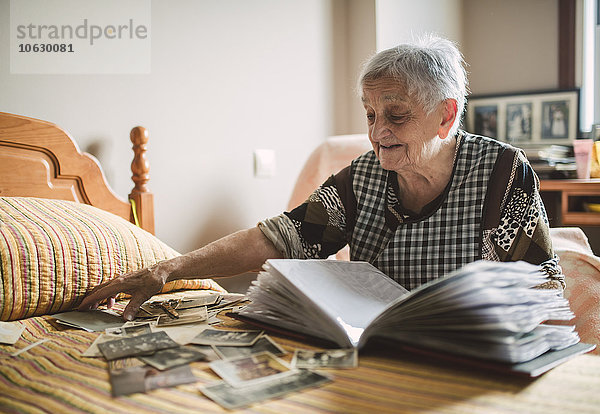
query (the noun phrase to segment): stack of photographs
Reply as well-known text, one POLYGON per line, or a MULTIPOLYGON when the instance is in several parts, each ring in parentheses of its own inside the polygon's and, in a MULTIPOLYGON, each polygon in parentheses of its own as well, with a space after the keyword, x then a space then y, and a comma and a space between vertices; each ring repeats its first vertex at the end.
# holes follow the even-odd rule
MULTIPOLYGON (((318 386, 330 382, 331 378, 323 374, 291 366, 278 357, 284 355, 285 351, 270 338, 261 331, 229 331, 213 329, 207 329, 193 339, 193 343, 213 347, 218 355, 224 359, 212 361, 209 365, 213 371, 221 377, 223 381, 202 387, 201 390, 205 395, 225 408, 232 409, 243 407, 261 401, 277 397, 306 388, 318 386)), ((356 359, 355 350, 351 359, 355 367, 356 359)))
POLYGON ((322 385, 332 380, 329 376, 306 369, 345 368, 356 366, 356 353, 327 351, 321 354, 310 351, 295 352, 291 365, 281 359, 287 352, 261 330, 228 330, 211 328, 211 323, 218 322, 216 314, 225 310, 235 310, 245 299, 245 295, 204 294, 197 295, 181 294, 162 295, 143 304, 135 320, 123 324, 120 316, 111 311, 77 312, 68 312, 59 316, 61 323, 91 331, 102 332, 82 355, 88 357, 102 357, 107 360, 113 397, 146 392, 154 389, 196 382, 191 364, 202 360, 224 380, 201 388, 201 392, 225 408, 237 408, 306 388, 322 385))
POLYGON ((139 334, 135 328, 133 336, 118 336, 106 334, 107 341, 101 341, 96 344, 97 348, 109 363, 109 372, 112 392, 113 396, 127 395, 132 393, 145 392, 158 388, 171 387, 182 384, 191 383, 198 381, 191 371, 189 363, 204 359, 205 355, 200 351, 189 347, 181 346, 174 341, 163 331, 139 334))

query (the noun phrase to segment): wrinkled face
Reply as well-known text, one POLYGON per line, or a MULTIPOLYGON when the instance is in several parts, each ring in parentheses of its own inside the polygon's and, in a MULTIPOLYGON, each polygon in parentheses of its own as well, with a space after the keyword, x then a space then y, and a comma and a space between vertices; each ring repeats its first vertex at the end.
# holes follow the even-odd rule
POLYGON ((383 78, 363 82, 362 99, 366 114, 368 126, 368 135, 373 147, 382 167, 387 170, 401 171, 408 168, 419 168, 425 166, 436 155, 440 148, 438 133, 442 119, 442 115, 439 109, 434 110, 431 114, 427 114, 423 108, 408 96, 404 87, 396 80, 392 78, 383 78))

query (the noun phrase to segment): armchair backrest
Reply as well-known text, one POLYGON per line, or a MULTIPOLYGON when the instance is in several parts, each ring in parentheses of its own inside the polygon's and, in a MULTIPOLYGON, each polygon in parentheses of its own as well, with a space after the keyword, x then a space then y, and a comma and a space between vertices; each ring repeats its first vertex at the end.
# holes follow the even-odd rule
POLYGON ((342 169, 349 165, 352 160, 371 149, 371 145, 366 134, 355 134, 351 135, 342 135, 330 137, 313 151, 309 157, 299 175, 288 204, 288 210, 292 209, 304 202, 313 191, 326 180, 329 176, 338 172, 342 169))

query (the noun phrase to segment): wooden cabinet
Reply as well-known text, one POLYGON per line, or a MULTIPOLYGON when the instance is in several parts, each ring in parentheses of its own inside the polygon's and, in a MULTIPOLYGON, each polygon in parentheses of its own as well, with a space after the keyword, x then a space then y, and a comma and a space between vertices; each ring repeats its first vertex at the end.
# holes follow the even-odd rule
POLYGON ((551 221, 551 226, 565 225, 582 226, 600 226, 600 212, 587 211, 589 204, 600 204, 600 179, 578 180, 580 179, 570 179, 566 180, 540 180, 540 190, 548 211, 548 215, 551 221))

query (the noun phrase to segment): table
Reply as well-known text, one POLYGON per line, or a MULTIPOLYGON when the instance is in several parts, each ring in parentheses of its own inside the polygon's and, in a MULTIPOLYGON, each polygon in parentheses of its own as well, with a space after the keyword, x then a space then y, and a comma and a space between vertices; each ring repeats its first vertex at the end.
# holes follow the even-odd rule
MULTIPOLYGON (((258 403, 247 409, 235 412, 272 413, 543 413, 600 413, 600 356, 587 354, 579 356, 534 379, 469 368, 400 352, 395 344, 372 344, 359 354, 359 368, 327 371, 334 380, 323 386, 289 394, 282 398, 258 403)), ((192 367, 197 383, 115 398, 111 397, 106 362, 100 358, 82 358, 81 354, 98 334, 56 326, 48 316, 31 318, 23 322, 27 328, 18 347, 0 345, 0 412, 69 412, 128 413, 132 412, 185 413, 193 412, 212 413, 228 412, 201 394, 199 388, 218 379, 205 362, 193 362, 192 367), (8 356, 15 351, 42 339, 48 341, 16 357, 8 356)), ((315 348, 311 344, 299 342, 288 337, 271 335, 274 340, 288 352, 283 358, 289 361, 295 348, 315 348)), ((249 328, 238 321, 223 321, 228 328, 249 328)))
POLYGON ((600 200, 600 179, 590 179, 586 180, 574 179, 568 179, 566 180, 540 180, 540 191, 549 210, 550 218, 556 221, 553 225, 600 226, 600 212, 588 212, 584 210, 583 202, 597 196, 600 200), (557 196, 558 210, 552 205, 554 200, 543 196, 553 196, 557 196), (555 211, 554 215, 551 211, 555 211))

